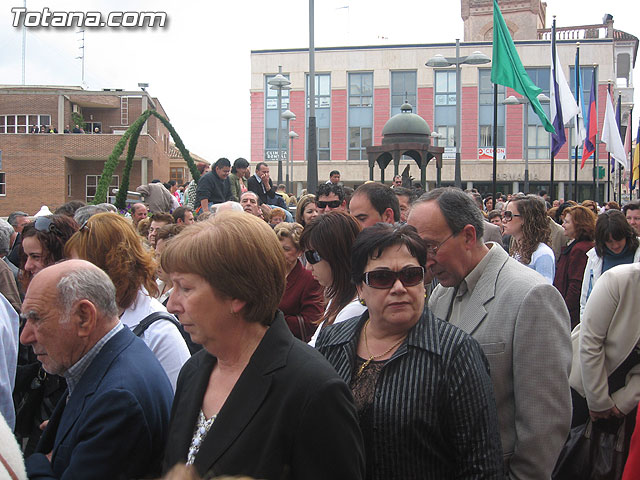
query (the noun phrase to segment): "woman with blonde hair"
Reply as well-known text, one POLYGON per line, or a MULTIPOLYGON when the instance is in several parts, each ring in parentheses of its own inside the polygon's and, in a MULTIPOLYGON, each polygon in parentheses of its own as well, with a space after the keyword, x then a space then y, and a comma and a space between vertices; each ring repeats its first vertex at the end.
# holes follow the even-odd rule
POLYGON ((318 215, 318 210, 315 202, 316 198, 314 194, 309 194, 301 197, 297 205, 296 214, 295 218, 296 222, 304 227, 314 218, 318 215))
POLYGON ((304 268, 299 258, 303 253, 300 243, 300 237, 304 228, 299 223, 280 223, 273 228, 283 249, 287 267, 287 278, 285 291, 278 308, 283 312, 286 322, 295 337, 305 342, 309 342, 316 329, 323 312, 324 303, 323 288, 313 277, 312 273, 304 268))
POLYGON ((543 200, 538 195, 517 195, 508 203, 503 215, 504 234, 514 237, 509 250, 509 254, 521 263, 528 266, 542 275, 550 285, 554 282, 555 271, 555 258, 554 253, 549 244, 551 240, 551 232, 545 206, 543 200))
POLYGON ((152 253, 146 250, 139 235, 135 232, 131 224, 121 216, 113 213, 102 213, 93 216, 70 238, 65 247, 67 257, 87 260, 106 272, 116 287, 116 301, 119 308, 121 322, 133 330, 146 319, 157 312, 164 312, 164 321, 155 321, 138 334, 154 353, 163 367, 174 389, 180 369, 190 355, 186 343, 177 327, 170 321, 166 321, 166 308, 155 298, 158 294, 158 288, 155 280, 156 266, 152 253))

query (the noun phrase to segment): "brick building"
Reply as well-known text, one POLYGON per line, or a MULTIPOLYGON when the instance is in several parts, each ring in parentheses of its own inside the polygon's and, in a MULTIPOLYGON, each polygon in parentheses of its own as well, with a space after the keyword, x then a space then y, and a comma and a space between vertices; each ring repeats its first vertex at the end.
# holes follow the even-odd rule
MULTIPOLYGON (((445 185, 453 185, 454 173, 456 118, 456 68, 431 68, 424 64, 437 54, 455 58, 455 42, 436 44, 396 45, 317 48, 315 54, 315 83, 319 181, 326 181, 330 170, 338 169, 346 185, 358 185, 369 178, 366 146, 381 145, 383 127, 390 117, 398 113, 406 97, 416 113, 426 120, 432 130, 444 136, 437 145, 445 148, 442 178, 445 185)), ((291 81, 290 89, 282 91, 282 110, 290 109, 297 117, 289 127, 301 136, 293 142, 291 155, 294 165, 293 180, 298 191, 306 185, 306 125, 308 97, 308 49, 253 50, 251 52, 251 162, 271 161, 274 178, 277 155, 277 92, 267 84, 282 65, 282 74, 291 81)), ((622 95, 622 124, 626 125, 629 110, 633 101, 633 68, 637 56, 638 38, 613 28, 613 18, 608 14, 601 23, 557 28, 557 57, 574 91, 576 42, 580 42, 582 93, 588 99, 594 68, 596 73, 598 125, 601 129, 604 116, 607 81, 612 80, 615 97, 622 95)), ((493 87, 490 80, 491 63, 484 65, 463 65, 461 69, 461 149, 463 186, 486 192, 491 188, 493 143, 493 87)), ((529 108, 528 123, 525 127, 523 106, 500 105, 498 119, 498 189, 504 193, 523 190, 525 151, 528 156, 531 192, 550 187, 550 136, 543 129, 537 116, 529 108), (527 146, 523 144, 524 127, 528 133, 527 146)), ((501 0, 500 7, 521 59, 532 80, 549 96, 550 29, 546 27, 546 4, 538 0, 501 0)), ((461 0, 461 16, 464 23, 464 39, 459 54, 465 56, 477 51, 492 56, 493 0, 461 0)), ((571 155, 567 143, 555 158, 556 198, 568 195, 571 155)), ((578 175, 579 198, 591 197, 592 168, 584 168, 578 175)), ((411 176, 419 178, 418 166, 409 159, 401 161, 400 170, 411 164, 411 176)), ((436 176, 434 161, 427 167, 427 179, 432 187, 436 176)), ((499 99, 520 94, 500 86, 499 99)), ((284 120, 282 148, 286 152, 290 146, 284 120)), ((606 162, 605 147, 599 149, 600 166, 606 162)), ((573 138, 575 129, 572 125, 567 132, 568 138, 573 138)), ((393 170, 388 167, 385 178, 390 181, 393 170)))
MULTIPOLYGON (((88 91, 78 87, 36 86, 0 86, 0 215, 5 216, 15 210, 23 210, 32 215, 44 204, 52 210, 72 199, 91 201, 105 163, 114 147, 128 127, 148 108, 155 108, 162 116, 167 116, 159 100, 142 91, 88 91), (72 132, 75 126, 72 118, 74 113, 82 116, 84 124, 79 126, 88 133, 62 133, 67 129, 72 132), (31 133, 34 127, 56 128, 58 133, 31 133)), ((172 146, 168 129, 152 115, 143 127, 138 143, 130 176, 130 189, 156 178, 166 182, 170 177, 170 167, 188 180, 188 170, 177 171, 185 165, 181 157, 171 159, 172 146)), ((124 166, 126 149, 114 174, 111 186, 119 187, 124 166)))

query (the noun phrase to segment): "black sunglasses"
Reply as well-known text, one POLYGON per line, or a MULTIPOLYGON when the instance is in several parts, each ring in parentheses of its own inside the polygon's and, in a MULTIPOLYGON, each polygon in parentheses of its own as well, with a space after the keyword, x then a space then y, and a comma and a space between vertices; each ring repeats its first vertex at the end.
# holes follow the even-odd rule
POLYGON ((340 206, 342 202, 339 200, 334 200, 330 201, 316 201, 316 204, 318 208, 323 209, 327 207, 327 206, 332 209, 337 209, 335 208, 341 207, 340 206))
POLYGON ((502 218, 508 222, 512 220, 513 218, 514 217, 518 217, 522 216, 518 214, 513 214, 511 211, 507 210, 503 212, 502 217, 502 218))
POLYGON ((50 218, 40 216, 42 217, 37 217, 34 223, 34 227, 37 231, 42 232, 58 234, 61 232, 59 230, 50 218))
POLYGON ((314 265, 321 261, 322 259, 318 253, 314 250, 308 250, 304 252, 305 257, 309 264, 314 265))
POLYGON ((417 285, 423 282, 424 278, 424 268, 421 266, 415 266, 413 267, 405 267, 399 271, 385 270, 374 270, 364 273, 364 283, 372 288, 381 289, 388 289, 392 287, 399 278, 404 287, 409 287, 417 285))

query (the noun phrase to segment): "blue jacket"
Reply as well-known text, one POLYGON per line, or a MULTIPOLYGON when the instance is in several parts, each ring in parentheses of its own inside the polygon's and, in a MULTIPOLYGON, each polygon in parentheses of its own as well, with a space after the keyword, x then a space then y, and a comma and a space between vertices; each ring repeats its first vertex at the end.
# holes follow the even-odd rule
POLYGON ((158 476, 163 449, 166 440, 172 397, 172 387, 162 367, 146 344, 125 327, 106 343, 84 373, 70 397, 65 394, 57 405, 34 453, 26 461, 27 473, 30 479, 70 478, 105 479, 139 478, 151 475, 158 476), (52 451, 51 462, 44 456, 52 451))

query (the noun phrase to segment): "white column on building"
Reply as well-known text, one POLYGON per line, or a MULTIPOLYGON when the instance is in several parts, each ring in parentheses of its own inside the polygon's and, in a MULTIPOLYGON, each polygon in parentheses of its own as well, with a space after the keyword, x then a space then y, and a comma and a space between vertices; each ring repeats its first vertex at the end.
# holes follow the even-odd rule
POLYGON ((466 189, 469 190, 473 189, 474 188, 473 186, 473 182, 471 181, 467 181, 466 185, 466 189))
POLYGON ((58 133, 61 134, 64 132, 65 125, 64 122, 64 96, 62 95, 58 95, 57 123, 58 133))
MULTIPOLYGON (((144 92, 142 96, 141 107, 141 111, 144 112, 148 109, 148 98, 147 96, 144 92)), ((146 121, 143 125, 143 126, 141 130, 141 135, 147 135, 148 133, 147 127, 148 121, 146 121)), ((142 183, 145 184, 147 183, 146 180, 142 183)), ((146 173, 146 168, 145 171, 146 173)))
POLYGON ((518 181, 514 181, 512 184, 512 192, 514 193, 518 193, 520 191, 519 187, 519 183, 518 181))
POLYGON ((149 183, 148 180, 148 158, 146 157, 142 157, 141 160, 141 185, 145 185, 149 183))
POLYGON ((565 183, 563 182, 558 182, 558 197, 556 198, 561 198, 566 200, 565 197, 565 183))

